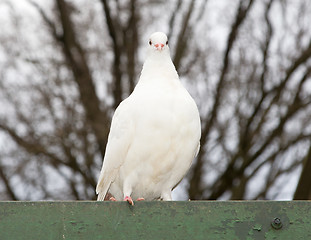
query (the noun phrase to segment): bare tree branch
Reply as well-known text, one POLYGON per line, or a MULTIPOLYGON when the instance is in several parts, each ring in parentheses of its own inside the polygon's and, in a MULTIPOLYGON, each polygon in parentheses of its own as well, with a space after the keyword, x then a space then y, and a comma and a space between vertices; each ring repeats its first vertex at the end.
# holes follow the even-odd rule
POLYGON ((184 18, 182 24, 182 26, 178 35, 178 39, 176 48, 175 49, 175 53, 173 59, 174 64, 177 71, 178 71, 183 56, 188 43, 188 39, 189 35, 187 34, 190 30, 188 29, 192 27, 189 26, 189 22, 191 15, 192 15, 195 2, 195 0, 192 0, 189 5, 188 10, 185 17, 184 18))
POLYGON ((129 86, 129 93, 130 93, 134 90, 136 73, 135 71, 136 67, 136 55, 138 47, 139 42, 138 41, 138 30, 139 12, 136 7, 137 2, 135 1, 137 0, 130 0, 129 5, 130 13, 130 17, 128 23, 126 27, 123 31, 124 46, 126 47, 127 59, 127 70, 129 86))
POLYGON ((75 35, 74 27, 70 18, 70 13, 64 0, 56 0, 60 15, 61 22, 63 29, 62 44, 63 42, 63 50, 68 61, 69 66, 71 69, 75 77, 75 80, 79 87, 81 101, 85 108, 87 114, 87 118, 91 125, 97 138, 102 155, 104 155, 106 143, 106 139, 108 134, 108 121, 107 117, 103 111, 102 113, 100 106, 100 102, 96 94, 95 88, 85 55, 84 51, 78 42, 75 35), (106 128, 102 126, 106 124, 106 128))
POLYGON ((169 31, 167 37, 168 35, 168 39, 171 39, 172 34, 174 30, 174 24, 176 16, 176 14, 180 11, 182 3, 182 0, 178 0, 176 3, 174 10, 172 12, 169 22, 169 31))
POLYGON ((266 41, 263 47, 263 62, 262 60, 263 70, 260 77, 261 89, 261 97, 257 104, 254 108, 252 115, 248 118, 246 126, 242 129, 241 130, 242 132, 240 136, 240 148, 245 150, 249 148, 250 140, 249 135, 250 127, 254 120, 257 115, 262 108, 262 105, 268 94, 264 89, 265 81, 268 69, 268 63, 267 65, 269 54, 269 49, 273 32, 272 26, 269 18, 269 14, 271 9, 272 4, 274 0, 270 0, 267 4, 266 6, 265 15, 265 20, 267 27, 266 41))
POLYGON ((229 56, 232 49, 235 41, 236 41, 239 29, 242 25, 251 7, 255 1, 253 0, 249 0, 247 5, 245 8, 243 5, 245 1, 241 0, 239 6, 234 23, 233 24, 229 35, 225 52, 223 60, 223 65, 221 73, 219 80, 217 84, 216 93, 214 102, 210 115, 210 117, 204 128, 202 132, 202 140, 205 141, 206 137, 207 137, 216 117, 217 119, 217 113, 219 106, 221 98, 222 92, 223 87, 224 89, 224 83, 226 74, 229 68, 230 62, 229 56))
POLYGON ((106 23, 108 28, 110 37, 112 41, 114 55, 113 66, 112 64, 113 72, 113 77, 114 75, 113 83, 114 107, 115 108, 118 106, 122 99, 122 87, 121 83, 122 79, 121 62, 121 44, 120 46, 121 39, 119 39, 119 35, 117 25, 118 27, 116 20, 113 19, 111 15, 111 11, 107 0, 101 0, 104 10, 106 19, 106 23))
POLYGON ((3 181, 4 185, 6 189, 6 191, 11 201, 12 200, 19 200, 17 196, 15 194, 13 188, 10 183, 9 179, 6 175, 4 169, 3 171, 3 166, 0 165, 0 177, 3 181))
MULTIPOLYGON (((224 87, 225 76, 229 68, 230 63, 229 60, 229 56, 235 41, 237 37, 238 31, 240 27, 245 19, 251 7, 254 2, 253 0, 248 1, 248 3, 246 7, 243 6, 244 1, 241 0, 239 6, 234 23, 233 23, 227 42, 225 53, 223 60, 223 65, 221 73, 216 89, 216 94, 214 99, 214 103, 208 120, 203 126, 201 138, 201 142, 207 142, 207 138, 217 116, 217 112, 219 107, 222 94, 222 91, 224 87)), ((197 158, 197 162, 194 165, 190 182, 189 195, 190 199, 196 199, 201 196, 203 191, 200 186, 202 176, 203 160, 205 153, 205 149, 201 148, 197 158), (197 194, 193 193, 197 192, 197 194)))
POLYGON ((311 148, 310 146, 308 152, 306 155, 303 162, 303 166, 299 181, 294 195, 294 200, 310 200, 311 198, 311 173, 310 175, 311 169, 311 148))

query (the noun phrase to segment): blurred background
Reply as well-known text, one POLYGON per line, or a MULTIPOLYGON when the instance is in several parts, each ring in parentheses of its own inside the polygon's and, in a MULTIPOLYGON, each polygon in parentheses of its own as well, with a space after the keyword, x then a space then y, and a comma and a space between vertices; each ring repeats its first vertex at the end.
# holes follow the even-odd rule
POLYGON ((118 104, 132 92, 140 74, 150 34, 157 30, 168 34, 172 58, 182 81, 197 103, 201 115, 202 127, 201 149, 188 174, 174 192, 174 200, 201 199, 216 199, 220 200, 237 199, 311 199, 311 2, 307 0, 189 0, 185 1, 123 0, 108 1, 104 0, 0 0, 0 200, 42 200, 95 199, 95 188, 101 167, 112 115, 118 104))

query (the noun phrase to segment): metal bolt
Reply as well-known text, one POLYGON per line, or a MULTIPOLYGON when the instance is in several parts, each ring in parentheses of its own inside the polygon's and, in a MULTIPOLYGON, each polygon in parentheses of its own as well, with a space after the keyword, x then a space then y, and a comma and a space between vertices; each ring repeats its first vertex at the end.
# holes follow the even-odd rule
POLYGON ((279 230, 277 229, 281 229, 283 225, 280 218, 274 218, 271 224, 273 228, 279 230))

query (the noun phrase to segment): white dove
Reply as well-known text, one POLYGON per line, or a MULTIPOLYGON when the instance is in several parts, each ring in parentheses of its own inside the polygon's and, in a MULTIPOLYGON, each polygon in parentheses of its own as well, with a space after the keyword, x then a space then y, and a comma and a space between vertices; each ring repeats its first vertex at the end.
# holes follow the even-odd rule
POLYGON ((170 56, 167 36, 161 32, 155 32, 150 37, 147 57, 144 64, 139 81, 131 95, 119 104, 113 116, 105 154, 103 164, 96 189, 98 200, 104 200, 108 191, 113 196, 110 200, 123 200, 135 205, 132 199, 143 200, 172 200, 171 192, 183 178, 189 169, 192 162, 199 150, 201 133, 200 120, 198 109, 194 100, 182 85, 170 56))

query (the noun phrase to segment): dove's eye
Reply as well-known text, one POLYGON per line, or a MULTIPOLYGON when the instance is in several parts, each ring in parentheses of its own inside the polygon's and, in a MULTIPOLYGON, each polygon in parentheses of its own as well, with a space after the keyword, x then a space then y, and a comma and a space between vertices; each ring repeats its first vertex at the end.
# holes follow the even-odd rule
POLYGON ((149 42, 149 45, 152 45, 151 39, 149 42))
POLYGON ((166 45, 168 45, 168 41, 166 41, 166 45))

